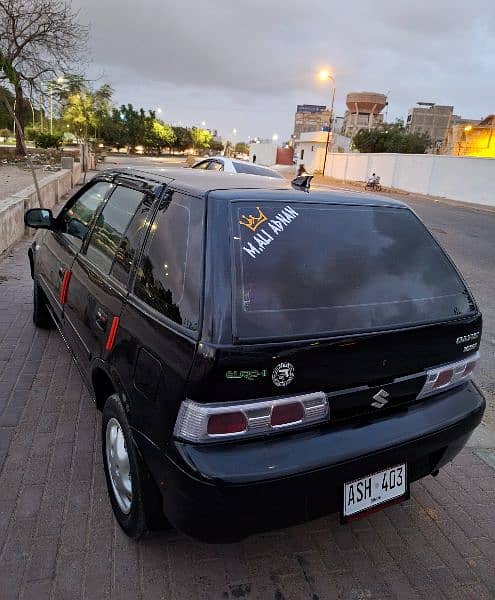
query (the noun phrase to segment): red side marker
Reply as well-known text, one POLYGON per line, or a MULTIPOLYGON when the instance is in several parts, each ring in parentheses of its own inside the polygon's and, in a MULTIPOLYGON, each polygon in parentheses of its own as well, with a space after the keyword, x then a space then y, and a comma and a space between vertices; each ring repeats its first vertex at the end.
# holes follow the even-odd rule
POLYGON ((71 277, 72 272, 70 270, 66 270, 68 271, 65 271, 63 279, 60 290, 60 304, 63 305, 66 303, 69 284, 71 277))
POLYGON ((115 340, 119 324, 120 319, 121 318, 117 316, 113 316, 112 322, 106 343, 105 347, 107 351, 111 351, 114 345, 115 340))

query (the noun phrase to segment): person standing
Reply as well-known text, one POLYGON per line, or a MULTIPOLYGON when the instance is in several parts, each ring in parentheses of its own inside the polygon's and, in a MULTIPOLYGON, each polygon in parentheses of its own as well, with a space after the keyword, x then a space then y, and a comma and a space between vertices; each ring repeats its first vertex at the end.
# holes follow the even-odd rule
POLYGON ((253 154, 253 156, 252 160, 253 164, 256 163, 256 158, 257 160, 256 154, 253 154))

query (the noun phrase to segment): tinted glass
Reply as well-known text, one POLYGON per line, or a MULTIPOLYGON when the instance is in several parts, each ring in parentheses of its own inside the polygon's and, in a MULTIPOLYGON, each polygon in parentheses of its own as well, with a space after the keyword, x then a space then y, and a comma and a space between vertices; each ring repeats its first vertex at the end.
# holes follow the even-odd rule
POLYGON ((144 198, 144 193, 122 186, 117 186, 99 216, 91 235, 86 253, 88 259, 95 264, 105 273, 109 273, 114 258, 123 236, 132 217, 144 198))
POLYGON ((86 234, 91 221, 97 209, 103 201, 106 194, 113 185, 107 182, 97 182, 87 190, 76 200, 72 206, 63 212, 60 220, 61 224, 60 228, 61 232, 70 236, 72 242, 80 247, 86 234))
POLYGON ((126 231, 120 242, 111 271, 111 275, 126 286, 130 271, 143 241, 149 222, 150 211, 155 198, 151 195, 145 195, 142 201, 128 226, 126 231))
POLYGON ((237 301, 235 328, 239 337, 279 337, 300 335, 307 336, 339 332, 361 331, 438 321, 465 315, 474 310, 473 302, 457 273, 443 252, 414 214, 406 209, 295 203, 232 203, 232 209, 236 267, 237 301))
POLYGON ((134 291, 136 295, 150 306, 175 322, 193 331, 198 330, 201 297, 203 230, 203 203, 200 199, 187 197, 175 192, 170 203, 166 203, 159 211, 151 230, 137 273, 134 291))
POLYGON ((208 166, 208 170, 222 171, 223 169, 223 165, 221 162, 215 161, 211 161, 209 165, 208 166))
POLYGON ((280 174, 270 169, 255 165, 251 163, 237 162, 233 163, 235 169, 237 173, 251 174, 271 177, 278 178, 283 178, 280 174))
POLYGON ((197 169, 207 169, 210 163, 210 161, 204 161, 202 162, 197 164, 192 167, 192 168, 197 169))

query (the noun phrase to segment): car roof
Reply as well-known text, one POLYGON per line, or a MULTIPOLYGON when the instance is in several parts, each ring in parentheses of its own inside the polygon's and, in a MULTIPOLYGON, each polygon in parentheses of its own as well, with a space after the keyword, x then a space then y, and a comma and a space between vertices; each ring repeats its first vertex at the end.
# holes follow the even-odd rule
POLYGON ((407 205, 397 200, 363 193, 346 191, 337 189, 301 191, 293 188, 289 180, 247 174, 231 173, 183 168, 137 167, 120 167, 101 171, 103 175, 130 177, 161 185, 173 184, 174 189, 194 195, 204 195, 210 192, 215 192, 215 196, 227 199, 257 199, 356 205, 380 206, 384 207, 409 208, 407 205))

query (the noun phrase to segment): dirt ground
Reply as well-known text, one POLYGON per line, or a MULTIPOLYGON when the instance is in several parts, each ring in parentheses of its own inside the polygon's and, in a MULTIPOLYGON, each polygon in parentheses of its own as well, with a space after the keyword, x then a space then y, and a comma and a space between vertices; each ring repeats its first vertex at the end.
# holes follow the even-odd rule
POLYGON ((30 172, 15 166, 5 165, 0 163, 0 200, 1 200, 33 184, 33 180, 30 172))

